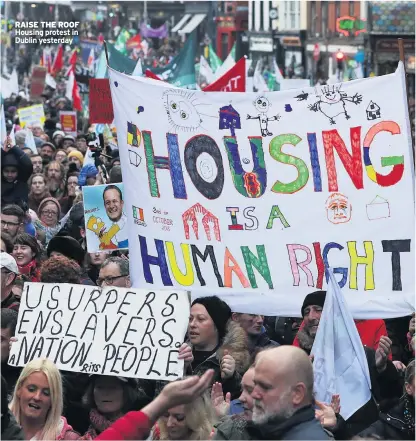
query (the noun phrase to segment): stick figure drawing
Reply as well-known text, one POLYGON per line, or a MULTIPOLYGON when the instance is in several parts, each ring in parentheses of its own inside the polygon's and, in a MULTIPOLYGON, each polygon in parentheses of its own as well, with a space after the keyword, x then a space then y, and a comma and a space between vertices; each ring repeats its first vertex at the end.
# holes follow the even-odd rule
POLYGON ((268 121, 279 121, 281 117, 278 115, 270 117, 267 116, 267 113, 272 104, 269 101, 266 97, 260 96, 252 103, 255 107, 259 114, 256 116, 247 115, 247 119, 258 119, 260 124, 261 134, 264 137, 273 135, 268 129, 268 121))

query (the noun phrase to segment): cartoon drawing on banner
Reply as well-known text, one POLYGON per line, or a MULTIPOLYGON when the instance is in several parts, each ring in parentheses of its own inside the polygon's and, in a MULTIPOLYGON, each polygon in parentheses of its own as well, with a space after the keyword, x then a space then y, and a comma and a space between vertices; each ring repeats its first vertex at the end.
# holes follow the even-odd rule
POLYGON ((184 212, 182 216, 186 239, 189 240, 190 238, 190 224, 195 234, 196 239, 199 240, 199 224, 202 224, 206 234, 207 240, 211 242, 211 228, 213 228, 215 239, 220 242, 221 240, 220 232, 219 219, 201 205, 202 204, 197 203, 184 212))
POLYGON ((139 114, 143 112, 144 112, 144 107, 142 106, 138 106, 137 110, 137 114, 139 114))
POLYGON ((203 114, 195 108, 205 104, 198 103, 194 93, 184 90, 167 90, 163 95, 164 104, 169 122, 175 131, 194 131, 201 127, 203 121, 201 116, 209 116, 203 114))
POLYGON ((303 101, 307 100, 307 99, 309 95, 309 93, 306 93, 302 91, 302 93, 294 97, 298 100, 296 101, 303 101))
POLYGON ((108 185, 92 186, 83 188, 86 231, 88 252, 95 252, 103 250, 111 250, 128 248, 127 218, 123 211, 124 206, 123 193, 123 184, 112 184, 108 185))
POLYGON ((380 108, 375 102, 371 101, 370 102, 366 110, 367 120, 373 120, 381 118, 381 115, 380 108))
POLYGON ((230 129, 231 136, 235 136, 235 129, 241 129, 241 121, 239 113, 234 109, 232 105, 227 105, 229 106, 224 106, 220 108, 219 112, 220 116, 219 123, 219 129, 222 130, 226 129, 230 129))
POLYGON ((141 156, 134 151, 133 150, 129 150, 129 160, 130 164, 136 167, 138 167, 140 164, 142 159, 141 156))
POLYGON ((134 222, 137 226, 138 225, 146 227, 147 225, 145 221, 144 212, 144 211, 142 208, 134 206, 132 206, 134 222))
POLYGON ((326 202, 327 217, 330 222, 334 224, 338 224, 345 223, 350 221, 352 212, 352 208, 346 196, 340 193, 334 193, 330 195, 326 202))
POLYGON ((390 217, 390 209, 389 202, 384 198, 377 195, 370 203, 366 205, 366 210, 367 216, 369 220, 376 220, 390 217))
POLYGON ((362 96, 357 93, 349 98, 346 93, 341 92, 342 85, 326 85, 321 88, 321 94, 316 96, 319 100, 313 104, 308 105, 308 107, 311 111, 320 112, 329 119, 331 125, 336 124, 335 118, 340 115, 344 114, 347 120, 352 117, 347 113, 346 102, 350 102, 356 105, 360 104, 362 101, 362 96))
POLYGON ((268 117, 267 113, 271 106, 272 105, 266 97, 260 95, 253 103, 256 109, 260 113, 256 116, 252 116, 248 114, 246 119, 258 119, 260 124, 261 131, 261 135, 264 137, 274 135, 268 129, 268 123, 271 121, 279 121, 281 117, 277 114, 276 116, 268 117))
POLYGON ((141 133, 139 129, 138 129, 136 125, 130 122, 127 122, 127 144, 133 147, 139 147, 141 142, 141 133))

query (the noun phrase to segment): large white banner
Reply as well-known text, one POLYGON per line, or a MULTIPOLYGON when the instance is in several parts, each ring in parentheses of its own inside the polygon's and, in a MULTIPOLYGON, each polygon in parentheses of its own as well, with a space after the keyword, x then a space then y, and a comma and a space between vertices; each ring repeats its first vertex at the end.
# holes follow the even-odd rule
POLYGON ((174 380, 183 376, 183 360, 178 360, 179 349, 184 340, 189 318, 189 299, 187 293, 174 290, 156 291, 130 289, 111 287, 103 289, 89 286, 65 284, 26 283, 23 291, 16 330, 17 343, 13 343, 9 358, 9 365, 24 366, 28 361, 41 357, 46 357, 53 361, 59 369, 86 373, 161 380, 174 380))
POLYGON ((182 288, 191 290, 193 295, 219 294, 240 312, 286 315, 298 315, 305 294, 327 286, 326 267, 332 266, 355 318, 395 317, 412 312, 414 291, 414 214, 413 169, 403 70, 401 63, 396 74, 332 85, 270 93, 206 93, 172 88, 165 83, 147 83, 111 70, 110 81, 125 187, 125 211, 128 219, 131 274, 134 286, 147 289, 182 288), (141 159, 132 162, 132 155, 141 159))

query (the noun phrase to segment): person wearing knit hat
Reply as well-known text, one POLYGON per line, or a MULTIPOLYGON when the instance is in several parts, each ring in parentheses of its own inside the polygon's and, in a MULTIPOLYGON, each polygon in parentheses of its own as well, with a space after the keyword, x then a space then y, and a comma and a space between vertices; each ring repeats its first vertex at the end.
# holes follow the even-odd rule
POLYGON ((45 198, 39 205, 38 211, 39 219, 35 223, 35 227, 45 233, 46 241, 46 246, 52 238, 57 234, 61 227, 59 220, 61 216, 61 207, 59 202, 55 198, 49 197, 51 198, 45 198))
POLYGON ((80 152, 76 150, 75 151, 71 151, 68 155, 69 164, 74 163, 78 171, 81 170, 83 164, 84 158, 81 152, 80 152))
POLYGON ((60 147, 63 140, 65 136, 65 134, 63 131, 59 130, 58 130, 54 132, 52 136, 52 140, 56 147, 60 147))
POLYGON ((194 374, 201 375, 208 369, 214 369, 215 373, 212 382, 221 382, 225 393, 230 392, 233 399, 239 395, 241 375, 245 372, 249 364, 249 354, 244 330, 236 323, 231 320, 232 311, 226 303, 216 296, 196 298, 192 303, 188 328, 188 336, 193 352, 194 360, 190 363, 194 374))
POLYGON ((73 136, 69 135, 65 135, 62 142, 62 147, 65 149, 71 146, 75 146, 75 139, 73 136))

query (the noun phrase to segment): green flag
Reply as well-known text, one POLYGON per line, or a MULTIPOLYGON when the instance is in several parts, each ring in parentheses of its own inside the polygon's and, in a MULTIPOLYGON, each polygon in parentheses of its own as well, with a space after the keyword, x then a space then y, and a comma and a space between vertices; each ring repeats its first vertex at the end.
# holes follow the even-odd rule
MULTIPOLYGON (((115 45, 107 43, 107 47, 109 59, 109 63, 110 67, 118 71, 126 74, 131 75, 134 70, 136 65, 136 61, 131 59, 120 52, 116 49, 115 45)), ((105 76, 108 77, 108 74, 105 76)))
POLYGON ((127 41, 130 39, 130 35, 128 31, 127 30, 123 28, 120 32, 115 43, 115 48, 123 54, 127 56, 128 52, 126 46, 127 41))
POLYGON ((222 61, 221 60, 217 55, 214 50, 211 43, 210 43, 208 47, 209 47, 209 63, 213 73, 222 65, 222 61))
POLYGON ((194 31, 188 38, 184 46, 177 56, 166 66, 159 68, 151 68, 150 70, 164 80, 175 86, 191 89, 196 89, 195 61, 196 51, 196 35, 194 31))

